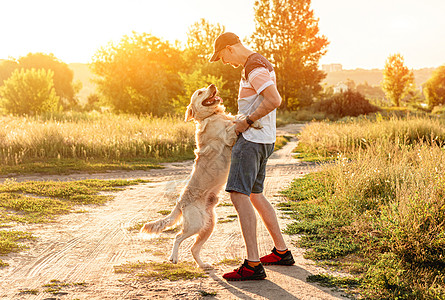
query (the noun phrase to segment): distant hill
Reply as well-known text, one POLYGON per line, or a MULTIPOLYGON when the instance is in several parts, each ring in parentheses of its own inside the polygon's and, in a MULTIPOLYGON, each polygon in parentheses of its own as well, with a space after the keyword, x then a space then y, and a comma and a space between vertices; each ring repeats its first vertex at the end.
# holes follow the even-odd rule
MULTIPOLYGON (((353 80, 357 84, 368 82, 367 83, 372 86, 379 86, 383 78, 383 70, 379 69, 365 70, 367 69, 357 69, 353 70, 345 70, 334 72, 328 72, 326 77, 324 81, 328 85, 335 85, 340 82, 345 82, 349 79, 353 80)), ((416 84, 419 87, 430 78, 431 75, 435 68, 424 68, 417 70, 413 70, 416 84)))
POLYGON ((68 65, 71 70, 73 70, 74 75, 73 82, 79 81, 82 83, 82 87, 78 95, 79 99, 81 103, 86 103, 89 95, 96 92, 96 85, 91 81, 93 77, 92 73, 89 69, 88 64, 78 63, 70 63, 68 65))
MULTIPOLYGON (((383 78, 383 70, 379 69, 374 69, 370 70, 364 69, 357 69, 353 70, 345 70, 334 72, 328 72, 324 82, 329 86, 333 86, 340 82, 345 82, 349 79, 353 80, 357 84, 368 82, 367 83, 372 86, 379 86, 383 78)), ((72 63, 67 65, 74 71, 74 81, 80 81, 82 84, 82 88, 78 95, 81 103, 86 103, 87 97, 91 94, 96 92, 96 85, 90 80, 93 78, 93 74, 89 69, 88 64, 78 63, 72 63)), ((430 78, 431 75, 435 68, 424 68, 417 70, 413 70, 416 84, 419 87, 430 78)), ((4 60, 0 60, 0 62, 4 60)))

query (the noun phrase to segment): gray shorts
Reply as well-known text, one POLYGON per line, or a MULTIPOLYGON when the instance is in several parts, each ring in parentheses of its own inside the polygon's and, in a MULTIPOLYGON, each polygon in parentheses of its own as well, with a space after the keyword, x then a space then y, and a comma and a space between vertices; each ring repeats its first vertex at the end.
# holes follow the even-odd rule
POLYGON ((228 192, 238 192, 250 196, 251 193, 263 193, 263 186, 266 173, 266 164, 269 157, 273 152, 274 148, 274 144, 261 144, 247 141, 241 133, 232 150, 230 170, 225 190, 228 192))

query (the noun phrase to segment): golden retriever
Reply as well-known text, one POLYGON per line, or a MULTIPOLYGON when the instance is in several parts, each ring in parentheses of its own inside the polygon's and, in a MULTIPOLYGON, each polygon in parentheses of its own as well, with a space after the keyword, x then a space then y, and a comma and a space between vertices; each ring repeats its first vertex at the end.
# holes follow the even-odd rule
MULTIPOLYGON (((234 121, 235 117, 225 112, 225 108, 221 103, 221 99, 217 95, 217 88, 213 84, 206 88, 195 91, 191 98, 191 103, 188 105, 184 121, 194 120, 196 124, 195 136, 197 148, 195 152, 195 160, 190 180, 182 192, 176 205, 170 214, 164 218, 145 224, 141 230, 142 233, 159 233, 166 228, 179 222, 181 215, 183 219, 181 232, 176 236, 170 259, 174 263, 178 263, 178 252, 180 244, 189 237, 197 234, 196 240, 191 249, 194 259, 201 268, 210 268, 210 264, 205 264, 200 258, 200 249, 213 232, 216 216, 214 209, 218 201, 217 196, 227 179, 231 158, 231 149, 237 139, 234 121)), ((257 128, 261 127, 258 122, 252 127, 257 128)))

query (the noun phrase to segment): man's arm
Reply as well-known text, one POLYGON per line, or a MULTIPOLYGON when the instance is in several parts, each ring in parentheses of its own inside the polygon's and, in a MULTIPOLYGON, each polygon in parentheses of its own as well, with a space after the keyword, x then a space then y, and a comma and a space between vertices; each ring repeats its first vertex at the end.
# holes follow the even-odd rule
MULTIPOLYGON (((255 122, 259 119, 265 116, 280 106, 281 102, 281 97, 278 92, 275 84, 272 84, 262 91, 261 94, 264 98, 262 102, 258 107, 249 117, 249 119, 255 122)), ((240 121, 237 121, 235 130, 237 134, 241 133, 245 131, 249 128, 249 125, 245 119, 240 121)))

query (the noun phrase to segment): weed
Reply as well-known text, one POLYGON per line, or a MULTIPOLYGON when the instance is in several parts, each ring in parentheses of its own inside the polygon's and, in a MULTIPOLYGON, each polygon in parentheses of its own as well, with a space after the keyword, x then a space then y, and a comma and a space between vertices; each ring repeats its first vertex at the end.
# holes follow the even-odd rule
POLYGON ((144 225, 146 222, 144 221, 140 221, 142 222, 139 222, 130 227, 127 228, 128 231, 140 231, 140 230, 144 225))
MULTIPOLYGON (((0 230, 0 254, 4 255, 13 252, 19 251, 25 248, 26 247, 20 244, 19 243, 19 242, 25 240, 29 240, 33 238, 31 234, 29 233, 24 232, 20 231, 6 231, 2 230, 1 232, 0 230)), ((4 266, 9 265, 3 262, 1 262, 4 266)))
POLYGON ((321 171, 294 180, 288 189, 282 192, 290 201, 279 206, 296 221, 286 228, 286 233, 302 235, 298 245, 308 248, 305 257, 320 260, 334 260, 338 266, 359 275, 359 288, 362 295, 370 299, 445 299, 445 179, 445 153, 441 144, 445 136, 443 128, 437 120, 415 118, 402 121, 397 119, 371 121, 348 122, 330 125, 326 123, 307 126, 309 133, 304 129, 301 136, 319 153, 340 153, 335 162, 324 166, 321 171))
POLYGON ((223 203, 220 203, 216 206, 221 207, 229 206, 230 207, 234 205, 231 203, 225 202, 221 202, 223 203))
POLYGON ((218 220, 217 223, 220 224, 232 222, 236 219, 220 219, 222 220, 218 220))
POLYGON ((162 215, 169 215, 171 212, 171 210, 161 210, 156 213, 158 213, 162 215))
POLYGON ((62 289, 69 289, 79 287, 83 287, 87 285, 85 282, 77 283, 73 283, 65 282, 54 279, 54 280, 49 281, 51 282, 42 286, 44 289, 45 287, 44 292, 48 293, 52 293, 54 295, 64 295, 69 294, 66 292, 62 292, 62 289))
POLYGON ((235 258, 231 259, 226 258, 222 260, 215 265, 231 265, 233 266, 238 265, 243 261, 239 258, 235 258))
POLYGON ((181 225, 176 225, 178 226, 172 227, 170 228, 163 231, 163 232, 169 234, 170 232, 170 234, 179 232, 180 231, 182 227, 181 225))
POLYGON ((361 283, 361 279, 357 278, 345 277, 337 277, 330 275, 322 274, 318 274, 320 275, 310 275, 305 279, 309 282, 316 282, 320 284, 321 286, 330 287, 334 287, 336 286, 344 288, 358 287, 361 283))
POLYGON ((167 279, 171 281, 191 279, 205 277, 205 273, 200 269, 196 267, 194 263, 182 262, 177 264, 173 264, 165 262, 161 263, 153 262, 142 262, 138 261, 133 263, 129 262, 125 264, 118 266, 114 267, 116 273, 123 273, 135 275, 137 279, 149 278, 159 280, 167 279))
POLYGON ((290 136, 278 136, 277 135, 276 140, 274 147, 274 151, 276 151, 282 148, 290 141, 292 137, 290 136))
POLYGON ((20 290, 19 294, 22 295, 35 295, 39 294, 39 290, 35 289, 24 289, 20 290))
POLYGON ((204 297, 209 296, 216 296, 217 294, 217 292, 208 292, 203 290, 199 290, 200 295, 204 297))

